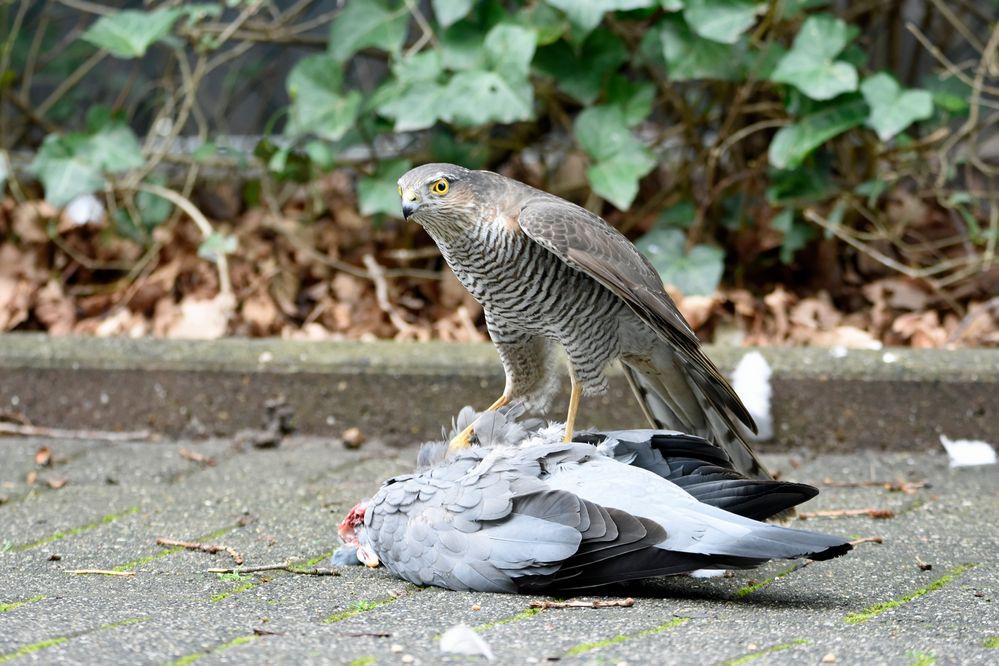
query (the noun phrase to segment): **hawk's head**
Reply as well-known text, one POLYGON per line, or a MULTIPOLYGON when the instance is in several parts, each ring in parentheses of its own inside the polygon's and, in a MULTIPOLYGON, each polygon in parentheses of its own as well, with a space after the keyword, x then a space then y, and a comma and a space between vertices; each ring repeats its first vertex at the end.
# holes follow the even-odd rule
POLYGON ((466 222, 480 208, 478 191, 474 185, 480 172, 475 172, 456 165, 441 163, 432 163, 417 167, 409 171, 398 180, 398 190, 401 200, 404 217, 420 224, 433 226, 442 224, 466 222))

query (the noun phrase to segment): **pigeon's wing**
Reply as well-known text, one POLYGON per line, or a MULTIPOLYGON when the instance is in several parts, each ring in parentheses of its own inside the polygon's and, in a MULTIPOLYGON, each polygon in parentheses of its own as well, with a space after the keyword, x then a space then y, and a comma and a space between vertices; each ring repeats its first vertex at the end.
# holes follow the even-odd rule
POLYGON ((548 194, 527 201, 518 217, 518 223, 523 232, 568 265, 589 275, 627 303, 629 307, 678 352, 702 379, 699 383, 712 401, 725 407, 755 433, 756 427, 751 416, 723 375, 701 349, 698 339, 664 289, 661 278, 649 262, 630 241, 598 216, 583 208, 548 194))
POLYGON ((724 451, 701 438, 676 432, 639 429, 633 430, 586 433, 579 433, 574 439, 598 445, 601 451, 616 460, 648 470, 672 482, 706 504, 755 520, 766 520, 811 499, 818 494, 818 489, 806 484, 751 478, 734 469, 732 461, 724 451))
POLYGON ((850 550, 850 543, 838 537, 778 527, 740 516, 699 501, 675 484, 649 471, 599 455, 577 465, 564 465, 554 469, 546 480, 549 487, 574 493, 584 500, 625 511, 635 516, 652 520, 665 529, 667 537, 657 546, 663 550, 694 554, 755 560, 807 557, 814 559, 826 559, 840 555, 850 550))

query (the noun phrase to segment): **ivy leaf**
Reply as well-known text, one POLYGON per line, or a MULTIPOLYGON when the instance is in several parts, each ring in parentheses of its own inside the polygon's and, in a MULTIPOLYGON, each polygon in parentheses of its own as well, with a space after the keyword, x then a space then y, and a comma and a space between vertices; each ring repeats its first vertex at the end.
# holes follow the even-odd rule
POLYGON ((448 100, 446 114, 443 118, 463 126, 481 125, 490 122, 508 123, 530 119, 533 114, 533 91, 526 77, 518 81, 508 81, 495 72, 485 71, 457 72, 447 86, 443 98, 448 100))
POLYGON ((359 50, 368 47, 373 47, 392 53, 397 53, 406 37, 409 21, 409 13, 403 6, 390 11, 379 0, 365 0, 361 2, 350 2, 339 12, 331 25, 328 52, 337 62, 343 62, 359 50))
POLYGON ((393 79, 384 85, 367 102, 382 115, 394 119, 394 131, 399 132, 415 131, 430 128, 446 113, 447 105, 444 87, 437 82, 443 73, 440 52, 435 49, 396 59, 392 66, 393 79))
POLYGON ((357 185, 357 193, 360 213, 364 215, 385 214, 397 218, 401 217, 401 204, 397 188, 397 180, 413 166, 409 160, 401 159, 383 161, 378 164, 376 171, 373 175, 360 178, 357 185))
POLYGON ((213 231, 200 244, 197 251, 198 256, 213 263, 217 263, 218 259, 224 255, 231 254, 237 250, 238 246, 238 239, 234 236, 226 235, 217 231, 213 231))
POLYGON ((706 39, 726 44, 734 44, 745 31, 755 24, 757 15, 766 9, 766 5, 750 0, 687 0, 683 15, 693 32, 706 39))
POLYGON ((510 23, 502 23, 490 28, 483 43, 484 68, 457 72, 448 83, 444 93, 439 99, 447 101, 442 102, 441 118, 465 126, 481 125, 490 122, 508 123, 530 119, 533 115, 533 88, 528 77, 529 67, 536 47, 536 34, 532 31, 510 23))
POLYGON ((638 192, 638 181, 655 167, 656 162, 649 151, 629 130, 623 110, 616 106, 596 106, 585 110, 577 116, 574 127, 576 137, 583 149, 596 162, 587 169, 587 177, 595 192, 621 210, 625 210, 630 206, 638 192))
POLYGON ((81 35, 82 39, 100 48, 107 49, 112 55, 124 59, 143 57, 150 45, 168 36, 176 20, 185 12, 181 8, 146 10, 125 10, 102 17, 95 22, 81 35))
POLYGON ((539 50, 532 64, 539 70, 552 78, 560 89, 585 105, 590 105, 597 99, 608 77, 619 69, 628 59, 628 51, 623 41, 608 30, 601 28, 592 31, 576 51, 563 39, 549 46, 539 50))
POLYGON ((574 29, 578 32, 577 38, 583 38, 593 30, 601 21, 605 13, 612 11, 640 9, 651 7, 658 3, 654 0, 546 0, 547 4, 562 10, 567 16, 574 29))
POLYGON ((11 166, 6 151, 0 151, 0 191, 3 191, 7 180, 11 172, 11 166))
POLYGON ((621 108, 628 126, 633 126, 641 122, 651 114, 656 94, 656 87, 650 82, 634 82, 623 76, 618 75, 612 78, 607 84, 604 92, 608 104, 621 108))
POLYGON ((432 5, 434 13, 440 25, 445 28, 453 24, 467 15, 470 11, 473 4, 473 0, 432 0, 432 5))
POLYGON ((866 123, 875 130, 882 141, 886 141, 905 129, 915 121, 928 119, 933 114, 933 102, 931 93, 925 90, 902 90, 897 81, 888 73, 882 72, 867 78, 860 86, 861 92, 870 107, 870 113, 866 123))
POLYGON ((679 11, 683 9, 685 4, 684 0, 660 0, 660 6, 668 12, 675 12, 679 11))
POLYGON ((286 85, 292 102, 290 110, 287 133, 294 136, 312 132, 323 138, 333 141, 340 139, 355 124, 362 97, 358 91, 342 92, 343 67, 334 57, 323 53, 304 57, 295 64, 288 76, 286 85))
POLYGON ((718 248, 701 244, 695 246, 686 252, 686 238, 684 232, 676 228, 658 226, 637 241, 636 245, 647 257, 660 276, 663 282, 674 286, 685 295, 710 295, 716 290, 724 271, 724 252, 718 248))
POLYGON ((790 265, 796 252, 806 246, 808 242, 814 237, 815 233, 813 228, 798 220, 793 209, 787 208, 776 215, 770 222, 772 228, 783 233, 783 241, 779 255, 781 262, 790 265))
POLYGON ((960 114, 966 113, 969 107, 969 101, 972 88, 955 76, 927 75, 922 81, 923 88, 930 90, 935 106, 951 113, 960 114))
POLYGON ((678 81, 701 79, 733 80, 739 77, 739 58, 735 46, 720 43, 705 39, 693 33, 683 20, 678 17, 668 16, 660 24, 660 39, 663 56, 671 79, 678 81))
POLYGON ((826 107, 814 113, 803 117, 792 124, 781 128, 775 135, 769 147, 768 156, 770 164, 780 169, 795 168, 813 151, 828 140, 847 130, 862 124, 867 116, 868 109, 864 101, 855 96, 836 105, 826 107))
POLYGON ((29 171, 40 179, 44 187, 46 201, 57 207, 62 207, 78 196, 96 191, 103 187, 105 180, 98 166, 87 159, 82 147, 87 140, 79 135, 69 135, 49 134, 44 140, 34 159, 29 166, 29 171))
POLYGON ((794 41, 791 49, 780 60, 770 76, 771 81, 792 85, 810 98, 817 100, 828 100, 843 93, 857 90, 858 78, 857 70, 852 64, 834 59, 846 46, 856 33, 856 29, 839 19, 826 15, 815 15, 806 19, 794 41))
POLYGON ((109 115, 102 115, 103 107, 95 107, 87 117, 93 131, 47 135, 28 170, 41 180, 44 187, 47 201, 57 207, 64 206, 79 195, 91 193, 104 187, 105 183, 104 174, 121 172, 141 166, 143 162, 140 144, 131 129, 120 120, 109 115), (103 118, 98 125, 96 119, 99 115, 103 118))

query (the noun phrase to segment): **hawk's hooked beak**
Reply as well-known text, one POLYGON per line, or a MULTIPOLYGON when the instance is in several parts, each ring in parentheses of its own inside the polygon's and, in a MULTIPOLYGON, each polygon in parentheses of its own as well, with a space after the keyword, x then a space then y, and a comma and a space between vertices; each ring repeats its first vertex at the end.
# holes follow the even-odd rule
POLYGON ((402 202, 402 209, 404 218, 408 220, 408 219, 419 206, 420 202, 418 195, 413 190, 408 188, 404 189, 400 188, 400 195, 402 202))

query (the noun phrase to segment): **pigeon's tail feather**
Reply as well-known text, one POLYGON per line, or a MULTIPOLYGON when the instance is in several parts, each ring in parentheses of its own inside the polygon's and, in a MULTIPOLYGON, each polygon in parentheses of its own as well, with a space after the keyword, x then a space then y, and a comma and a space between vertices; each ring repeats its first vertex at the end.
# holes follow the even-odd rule
MULTIPOLYGON (((772 476, 739 433, 732 417, 733 406, 728 394, 719 387, 717 378, 706 375, 693 366, 686 363, 668 349, 657 349, 649 363, 640 365, 624 364, 626 376, 647 419, 654 428, 679 430, 701 436, 726 452, 731 459, 736 470, 753 478, 772 480, 772 476)), ((751 430, 756 430, 752 420, 743 406, 737 415, 751 430)))

